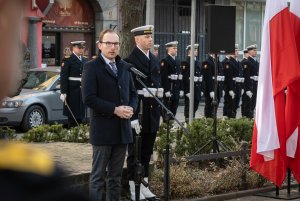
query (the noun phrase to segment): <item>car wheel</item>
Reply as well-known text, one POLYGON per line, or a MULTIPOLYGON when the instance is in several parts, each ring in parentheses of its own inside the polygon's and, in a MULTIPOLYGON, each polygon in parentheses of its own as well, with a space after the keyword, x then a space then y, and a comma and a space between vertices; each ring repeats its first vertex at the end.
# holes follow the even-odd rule
POLYGON ((35 105, 33 106, 31 106, 26 112, 23 119, 21 126, 22 130, 25 132, 34 127, 36 127, 41 125, 45 123, 45 113, 42 107, 35 105))

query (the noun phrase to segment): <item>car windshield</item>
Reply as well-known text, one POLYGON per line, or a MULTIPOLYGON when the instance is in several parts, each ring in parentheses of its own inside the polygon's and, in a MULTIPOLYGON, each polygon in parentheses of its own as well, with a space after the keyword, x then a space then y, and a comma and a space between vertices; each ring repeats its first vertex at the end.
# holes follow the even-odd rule
POLYGON ((40 90, 44 90, 48 88, 58 76, 58 73, 53 72, 49 71, 30 71, 28 77, 28 79, 23 88, 27 89, 40 90))

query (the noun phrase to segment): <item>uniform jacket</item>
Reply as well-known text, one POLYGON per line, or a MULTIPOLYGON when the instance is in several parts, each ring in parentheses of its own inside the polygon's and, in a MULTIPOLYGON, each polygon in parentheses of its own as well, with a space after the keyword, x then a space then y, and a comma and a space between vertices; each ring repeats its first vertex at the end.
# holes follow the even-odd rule
MULTIPOLYGON (((161 79, 159 61, 150 51, 149 54, 150 60, 139 48, 135 47, 128 57, 124 60, 132 65, 147 76, 147 78, 142 80, 146 85, 147 87, 152 88, 161 88, 161 79)), ((159 125, 161 108, 154 98, 147 98, 140 95, 139 97, 138 108, 135 114, 131 119, 136 119, 140 118, 140 120, 142 127, 142 132, 149 133, 154 133, 159 129, 159 125)), ((135 75, 133 75, 134 82, 137 90, 141 90, 144 88, 137 80, 135 75)))
POLYGON ((181 80, 177 79, 178 80, 172 80, 168 77, 171 76, 173 74, 178 75, 182 75, 181 70, 180 63, 181 62, 177 59, 174 60, 170 55, 168 55, 163 59, 162 59, 160 63, 161 75, 162 87, 164 88, 164 92, 166 92, 170 91, 172 95, 171 98, 173 100, 177 100, 181 97, 179 95, 180 90, 183 90, 182 83, 182 78, 181 80))
MULTIPOLYGON (((85 109, 82 101, 81 90, 81 83, 82 82, 78 81, 69 80, 70 77, 79 78, 81 78, 82 74, 83 66, 88 60, 87 58, 83 57, 82 56, 82 61, 79 60, 77 56, 73 53, 69 57, 65 57, 62 62, 61 67, 60 79, 61 87, 61 93, 67 95, 67 100, 66 98, 67 103, 72 111, 72 112, 76 118, 84 118, 85 114, 85 109)), ((65 104, 64 105, 63 114, 68 117, 72 117, 72 116, 65 104)))
POLYGON ((256 61, 251 57, 250 57, 242 64, 243 66, 243 75, 245 79, 244 84, 245 91, 253 91, 253 84, 254 84, 252 79, 250 78, 253 76, 258 76, 259 65, 257 61, 256 61))
POLYGON ((119 57, 115 58, 118 71, 118 76, 115 75, 110 66, 105 63, 105 61, 101 54, 97 58, 85 64, 83 72, 82 83, 82 91, 84 102, 91 110, 90 133, 90 143, 94 145, 101 145, 124 144, 132 143, 133 140, 132 135, 132 131, 129 119, 122 119, 115 115, 114 112, 115 107, 122 105, 132 106, 134 110, 137 108, 137 96, 132 77, 128 69, 128 64, 119 57))
MULTIPOLYGON (((190 93, 190 57, 188 56, 185 61, 181 62, 182 73, 183 75, 183 86, 184 92, 185 94, 190 93)), ((202 82, 198 81, 194 82, 194 99, 196 100, 200 100, 201 98, 202 82)), ((197 77, 201 77, 202 75, 200 64, 198 60, 195 60, 195 65, 194 76, 197 77)))
MULTIPOLYGON (((208 97, 210 92, 214 91, 214 80, 218 78, 215 78, 215 59, 211 56, 209 56, 207 60, 205 60, 202 64, 202 70, 203 78, 205 85, 205 93, 206 97, 208 97)), ((224 82, 222 81, 218 81, 217 92, 217 96, 219 101, 220 99, 221 96, 222 98, 222 92, 224 84, 224 82)), ((222 62, 218 62, 217 67, 218 69, 217 76, 224 76, 223 67, 221 63, 222 62)))
POLYGON ((225 91, 235 90, 235 84, 236 84, 233 78, 239 77, 239 63, 235 58, 231 57, 229 59, 224 62, 224 71, 225 81, 224 85, 225 91))
POLYGON ((214 75, 215 69, 214 71, 215 65, 213 57, 209 56, 207 60, 203 62, 202 67, 203 80, 205 84, 205 92, 206 96, 209 95, 210 92, 214 91, 214 81, 213 77, 216 75, 214 75))

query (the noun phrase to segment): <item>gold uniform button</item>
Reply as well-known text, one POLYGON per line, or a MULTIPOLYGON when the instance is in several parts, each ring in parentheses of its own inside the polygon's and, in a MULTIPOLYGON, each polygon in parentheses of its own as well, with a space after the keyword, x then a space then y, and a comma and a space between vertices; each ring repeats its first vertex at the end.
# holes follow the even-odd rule
POLYGON ((154 83, 152 83, 151 86, 154 86, 154 83))
POLYGON ((152 104, 150 107, 151 108, 153 108, 152 104))

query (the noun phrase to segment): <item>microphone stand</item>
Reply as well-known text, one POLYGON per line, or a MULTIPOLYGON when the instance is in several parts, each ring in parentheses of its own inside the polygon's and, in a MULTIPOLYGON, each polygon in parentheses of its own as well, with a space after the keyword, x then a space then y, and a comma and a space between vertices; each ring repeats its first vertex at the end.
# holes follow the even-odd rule
POLYGON ((148 187, 148 183, 143 179, 143 175, 144 169, 141 163, 141 137, 140 132, 136 132, 136 135, 135 140, 136 138, 135 145, 135 153, 134 155, 136 166, 134 177, 135 187, 135 200, 138 201, 140 200, 140 187, 141 183, 146 187, 148 187))
POLYGON ((214 83, 214 95, 212 105, 213 103, 213 123, 212 138, 197 151, 194 155, 198 154, 200 152, 207 146, 211 143, 212 143, 213 154, 214 153, 218 153, 220 152, 219 145, 223 150, 227 151, 230 150, 229 148, 225 146, 222 142, 217 139, 217 118, 218 100, 217 96, 218 92, 218 82, 217 78, 218 74, 218 68, 219 62, 218 55, 219 54, 215 53, 214 73, 214 78, 215 76, 214 83))
MULTIPOLYGON (((140 78, 141 74, 133 71, 131 71, 135 73, 136 77, 136 79, 149 93, 162 107, 166 112, 167 122, 167 142, 165 150, 165 158, 164 156, 165 164, 165 169, 164 174, 165 172, 164 179, 164 199, 165 201, 169 201, 170 177, 169 172, 170 174, 170 168, 169 155, 170 151, 169 138, 169 122, 170 118, 174 119, 179 125, 183 130, 184 132, 188 134, 190 133, 188 129, 183 126, 183 125, 165 105, 157 98, 140 78)), ((142 173, 143 168, 142 168, 140 163, 137 163, 136 175, 135 182, 135 186, 136 200, 139 200, 139 196, 140 184, 143 183, 143 185, 147 187, 148 185, 142 178, 142 173)), ((136 160, 140 162, 140 147, 141 137, 140 135, 136 135, 136 145, 135 143, 136 149, 136 160)), ((143 76, 144 79, 147 76, 143 76)))

